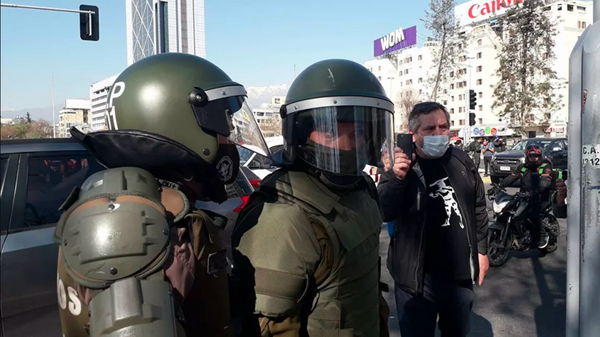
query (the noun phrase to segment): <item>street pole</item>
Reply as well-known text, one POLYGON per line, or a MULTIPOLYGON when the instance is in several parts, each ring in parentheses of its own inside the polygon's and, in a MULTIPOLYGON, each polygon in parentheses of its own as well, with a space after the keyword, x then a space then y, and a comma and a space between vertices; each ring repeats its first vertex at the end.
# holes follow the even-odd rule
POLYGON ((567 232, 567 282, 566 337, 600 336, 600 252, 600 72, 600 0, 593 0, 593 24, 586 29, 580 37, 570 56, 569 65, 569 115, 568 130, 569 140, 568 165, 570 182, 567 201, 568 209, 567 232))
POLYGON ((464 131, 465 135, 465 145, 470 144, 471 131, 470 128, 470 91, 472 83, 472 57, 468 57, 469 62, 468 65, 468 81, 465 96, 465 103, 466 101, 465 108, 465 127, 464 131))
POLYGON ((35 6, 23 5, 0 3, 0 7, 7 7, 14 8, 27 9, 44 10, 51 11, 66 12, 70 13, 91 14, 95 14, 95 12, 94 11, 84 10, 75 10, 58 8, 48 7, 35 6))
POLYGON ((53 131, 53 138, 56 138, 56 131, 55 112, 55 104, 54 85, 54 76, 52 71, 52 113, 53 131))

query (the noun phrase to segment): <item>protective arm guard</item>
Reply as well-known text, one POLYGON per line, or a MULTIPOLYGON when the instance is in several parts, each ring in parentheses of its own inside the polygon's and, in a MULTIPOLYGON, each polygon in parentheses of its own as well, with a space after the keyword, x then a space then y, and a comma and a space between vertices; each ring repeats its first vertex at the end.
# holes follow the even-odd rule
POLYGON ((178 336, 178 325, 172 287, 164 276, 163 267, 170 252, 169 227, 165 209, 161 202, 161 189, 159 183, 149 172, 136 168, 126 167, 101 171, 89 177, 80 188, 74 190, 60 210, 65 210, 58 224, 54 238, 62 247, 62 258, 68 273, 80 285, 87 289, 91 295, 89 306, 91 336, 129 337, 178 336))

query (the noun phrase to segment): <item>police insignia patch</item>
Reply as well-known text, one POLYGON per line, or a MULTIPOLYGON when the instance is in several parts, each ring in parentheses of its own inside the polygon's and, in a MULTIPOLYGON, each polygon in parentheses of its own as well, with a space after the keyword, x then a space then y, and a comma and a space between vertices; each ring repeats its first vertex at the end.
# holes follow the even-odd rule
POLYGON ((220 159, 220 160, 217 165, 217 169, 220 173, 222 177, 223 181, 228 181, 232 178, 233 170, 233 162, 229 156, 225 156, 220 159))

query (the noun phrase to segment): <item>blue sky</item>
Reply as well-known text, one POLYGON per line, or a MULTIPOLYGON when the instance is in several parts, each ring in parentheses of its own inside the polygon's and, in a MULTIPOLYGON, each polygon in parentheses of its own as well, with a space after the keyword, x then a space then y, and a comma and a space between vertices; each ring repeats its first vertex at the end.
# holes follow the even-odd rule
MULTIPOLYGON (((406 27, 417 25, 421 44, 426 33, 420 20, 429 1, 369 0, 251 0, 205 0, 206 40, 207 58, 222 68, 235 80, 247 86, 272 85, 291 82, 295 63, 298 73, 312 63, 327 58, 344 58, 362 62, 372 58, 373 40, 378 38, 401 26, 406 27)), ((91 42, 79 40, 79 17, 75 14, 2 7, 0 16, 1 96, 2 110, 49 107, 51 103, 51 75, 54 71, 56 106, 60 110, 66 98, 88 98, 89 84, 122 71, 126 66, 125 1, 121 0, 51 0, 6 0, 10 3, 76 9, 82 2, 99 5, 100 11, 100 42, 91 42)))

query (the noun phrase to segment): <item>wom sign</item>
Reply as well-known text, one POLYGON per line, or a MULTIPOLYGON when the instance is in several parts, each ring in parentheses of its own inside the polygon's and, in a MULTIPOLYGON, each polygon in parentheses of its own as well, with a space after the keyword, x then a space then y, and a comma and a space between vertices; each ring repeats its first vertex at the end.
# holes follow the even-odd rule
POLYGON ((414 26, 409 28, 405 29, 400 28, 381 38, 374 41, 374 55, 375 57, 379 56, 415 45, 417 41, 416 26, 414 26))

